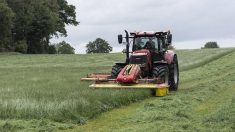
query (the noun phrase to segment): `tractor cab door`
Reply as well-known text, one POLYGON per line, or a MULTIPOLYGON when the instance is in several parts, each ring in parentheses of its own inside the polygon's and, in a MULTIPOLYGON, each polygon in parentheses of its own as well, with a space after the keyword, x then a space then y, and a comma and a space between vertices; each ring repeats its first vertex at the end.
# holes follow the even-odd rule
POLYGON ((156 61, 160 61, 164 60, 165 45, 164 38, 160 37, 158 37, 157 42, 155 45, 155 49, 154 52, 150 53, 152 54, 152 58, 153 62, 156 61))

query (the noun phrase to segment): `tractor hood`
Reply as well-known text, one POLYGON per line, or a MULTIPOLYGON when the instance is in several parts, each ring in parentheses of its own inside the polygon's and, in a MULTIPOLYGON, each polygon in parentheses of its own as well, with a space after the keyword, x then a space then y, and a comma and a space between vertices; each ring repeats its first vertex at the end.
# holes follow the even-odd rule
POLYGON ((137 50, 133 52, 130 58, 130 63, 133 64, 146 64, 144 65, 148 64, 151 65, 150 61, 151 63, 151 55, 149 50, 145 49, 140 49, 142 50, 137 50))
POLYGON ((132 53, 132 56, 141 56, 145 55, 149 56, 150 55, 150 51, 146 49, 140 49, 142 50, 137 50, 132 53))

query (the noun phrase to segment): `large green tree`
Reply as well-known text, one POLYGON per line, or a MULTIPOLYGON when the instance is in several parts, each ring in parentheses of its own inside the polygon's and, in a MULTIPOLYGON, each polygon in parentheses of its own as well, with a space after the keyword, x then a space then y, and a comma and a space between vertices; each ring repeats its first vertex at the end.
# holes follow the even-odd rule
POLYGON ((112 51, 112 48, 108 42, 103 39, 99 38, 98 37, 95 41, 91 42, 89 42, 86 46, 87 50, 85 51, 89 54, 90 53, 108 53, 112 51))
POLYGON ((71 5, 70 6, 66 0, 7 0, 9 5, 16 14, 16 18, 14 22, 13 33, 14 34, 13 38, 16 44, 19 41, 25 40, 27 43, 27 53, 49 53, 49 41, 52 36, 57 36, 55 37, 64 36, 68 36, 65 27, 67 25, 76 25, 80 24, 76 20, 75 6, 71 5))
POLYGON ((57 51, 58 49, 57 53, 60 54, 75 54, 75 50, 70 44, 65 42, 66 41, 63 41, 59 43, 59 45, 58 43, 56 47, 58 48, 57 51))
POLYGON ((14 14, 13 12, 8 6, 5 1, 6 0, 0 0, 0 52, 5 51, 12 50, 13 47, 11 43, 11 29, 13 25, 14 14))
POLYGON ((75 9, 76 9, 74 5, 69 5, 67 1, 65 0, 57 0, 58 6, 59 8, 57 9, 59 14, 59 20, 57 26, 57 32, 58 32, 63 36, 67 36, 67 31, 66 33, 65 25, 73 25, 75 26, 79 24, 79 22, 77 22, 76 18, 76 14, 75 9))

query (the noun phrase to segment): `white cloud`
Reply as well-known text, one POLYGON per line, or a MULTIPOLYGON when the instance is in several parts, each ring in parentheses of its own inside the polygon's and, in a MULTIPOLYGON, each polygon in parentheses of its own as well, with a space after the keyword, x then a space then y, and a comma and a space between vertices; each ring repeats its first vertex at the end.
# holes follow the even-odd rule
POLYGON ((80 23, 77 27, 68 26, 68 37, 57 40, 51 40, 54 42, 64 40, 71 43, 76 48, 78 53, 84 53, 85 49, 84 44, 94 40, 98 37, 100 37, 110 42, 114 49, 121 49, 117 42, 117 34, 122 33, 125 28, 130 31, 151 30, 156 31, 168 29, 172 30, 176 47, 192 48, 191 47, 199 48, 202 46, 197 46, 199 42, 203 45, 206 40, 217 40, 222 44, 221 47, 224 45, 232 47, 235 41, 235 30, 233 29, 235 21, 234 15, 235 1, 231 0, 174 0, 148 0, 142 1, 130 0, 126 1, 114 0, 68 0, 69 3, 75 5, 77 9, 77 18, 80 23), (190 45, 186 43, 190 41, 190 45))

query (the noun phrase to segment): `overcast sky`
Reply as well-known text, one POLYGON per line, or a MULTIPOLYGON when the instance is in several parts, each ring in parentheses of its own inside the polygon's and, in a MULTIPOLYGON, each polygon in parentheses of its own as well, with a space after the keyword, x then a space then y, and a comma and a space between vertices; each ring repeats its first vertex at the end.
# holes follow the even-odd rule
POLYGON ((126 29, 129 31, 161 31, 170 29, 173 34, 173 44, 177 49, 194 48, 200 48, 208 41, 217 41, 220 47, 235 47, 235 0, 142 0, 140 1, 134 0, 67 0, 69 4, 76 5, 77 19, 80 23, 77 27, 71 26, 67 26, 68 36, 67 38, 52 39, 52 44, 64 40, 69 43, 76 49, 76 53, 85 53, 85 46, 89 41, 93 41, 97 38, 100 37, 108 41, 112 45, 114 52, 120 51, 126 46, 122 45, 119 45, 117 41, 117 35, 121 33, 126 29))

